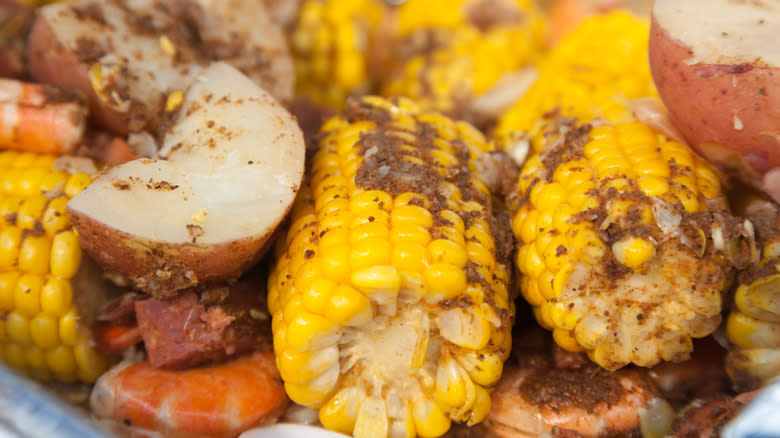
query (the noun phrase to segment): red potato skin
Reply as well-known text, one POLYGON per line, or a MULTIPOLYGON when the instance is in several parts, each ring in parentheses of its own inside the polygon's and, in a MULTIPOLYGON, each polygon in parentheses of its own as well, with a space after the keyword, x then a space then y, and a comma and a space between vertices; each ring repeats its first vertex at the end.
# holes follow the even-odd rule
MULTIPOLYGON (((217 244, 154 242, 113 228, 90 217, 68 208, 68 215, 78 235, 83 250, 94 259, 115 278, 120 278, 134 288, 158 298, 172 297, 177 291, 198 285, 232 281, 260 261, 273 242, 273 232, 217 244)), ((279 229, 278 222, 268 230, 279 229)))
POLYGON ((0 77, 5 78, 14 78, 23 79, 26 73, 24 63, 24 48, 26 36, 32 22, 33 15, 33 9, 26 5, 10 0, 0 0, 0 45, 0 77))
POLYGON ((652 75, 659 93, 672 119, 690 145, 706 158, 714 159, 711 144, 720 145, 741 155, 743 163, 735 156, 728 157, 722 154, 715 164, 741 173, 744 179, 746 171, 756 172, 752 177, 759 177, 780 165, 780 68, 749 64, 722 65, 708 64, 689 65, 685 62, 693 57, 693 51, 682 42, 675 39, 652 17, 649 42, 649 59, 652 75), (742 129, 735 129, 735 114, 743 124, 742 129))
POLYGON ((90 85, 88 78, 88 65, 80 61, 75 53, 64 48, 57 40, 55 35, 43 14, 37 13, 28 38, 26 50, 26 57, 30 76, 37 81, 45 83, 78 89, 87 96, 90 118, 94 122, 105 129, 116 135, 125 136, 130 132, 129 120, 121 113, 102 102, 90 85))

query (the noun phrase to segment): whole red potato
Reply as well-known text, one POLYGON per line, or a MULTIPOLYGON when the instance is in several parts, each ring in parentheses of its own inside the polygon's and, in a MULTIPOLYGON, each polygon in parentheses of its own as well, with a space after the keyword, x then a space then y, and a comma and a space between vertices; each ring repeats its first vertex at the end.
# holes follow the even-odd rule
POLYGON ((722 0, 657 0, 653 8, 649 50, 651 71, 660 95, 674 123, 691 146, 727 173, 737 177, 767 192, 776 200, 780 201, 780 50, 778 44, 780 33, 780 1, 722 0))

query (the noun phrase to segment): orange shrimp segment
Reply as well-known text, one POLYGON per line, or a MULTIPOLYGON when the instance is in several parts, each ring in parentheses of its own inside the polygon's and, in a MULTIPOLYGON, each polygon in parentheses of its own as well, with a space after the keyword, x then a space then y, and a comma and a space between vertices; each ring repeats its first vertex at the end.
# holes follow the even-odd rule
POLYGON ((94 388, 91 398, 92 409, 98 416, 111 418, 118 422, 135 430, 158 431, 169 437, 185 436, 189 437, 206 436, 214 437, 234 436, 245 430, 276 418, 280 414, 287 399, 272 354, 268 352, 257 352, 229 362, 213 366, 184 370, 166 370, 154 368, 147 362, 118 366, 101 377, 94 388))
POLYGON ((87 110, 83 100, 76 94, 63 89, 47 85, 36 84, 9 79, 0 79, 0 148, 14 149, 40 153, 66 154, 74 151, 82 138, 86 124, 87 110))

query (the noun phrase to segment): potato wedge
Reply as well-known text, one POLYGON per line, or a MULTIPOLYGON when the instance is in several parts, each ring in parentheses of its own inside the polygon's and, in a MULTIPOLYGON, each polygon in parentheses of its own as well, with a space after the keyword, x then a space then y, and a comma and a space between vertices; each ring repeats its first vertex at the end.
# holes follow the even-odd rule
POLYGON ((178 290, 201 283, 233 280, 260 259, 273 232, 285 216, 299 188, 303 174, 305 149, 302 134, 294 118, 272 96, 230 65, 218 62, 204 69, 189 88, 162 141, 159 160, 143 158, 110 168, 68 203, 68 211, 85 251, 111 272, 117 274, 138 289, 159 297, 170 296, 178 290))

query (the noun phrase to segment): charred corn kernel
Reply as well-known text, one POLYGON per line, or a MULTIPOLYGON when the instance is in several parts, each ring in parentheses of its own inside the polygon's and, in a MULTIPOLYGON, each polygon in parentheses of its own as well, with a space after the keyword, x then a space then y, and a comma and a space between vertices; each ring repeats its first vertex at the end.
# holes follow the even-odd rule
MULTIPOLYGON (((740 391, 749 391, 765 385, 780 375, 780 253, 777 249, 780 242, 780 207, 773 203, 755 200, 747 204, 744 215, 754 225, 757 246, 760 251, 760 259, 739 275, 732 310, 726 322, 726 334, 730 342, 729 352, 726 359, 726 370, 732 379, 735 388, 740 391)), ((703 178, 711 177, 702 171, 703 178)))
POLYGON ((721 310, 721 293, 730 283, 735 267, 726 247, 738 245, 740 237, 733 237, 729 244, 722 242, 724 230, 744 231, 744 226, 723 207, 707 210, 708 197, 697 191, 699 180, 709 178, 709 166, 684 147, 637 121, 626 111, 620 122, 591 116, 579 121, 568 116, 539 122, 557 126, 568 124, 568 133, 557 139, 556 135, 544 136, 550 143, 532 156, 519 175, 517 204, 511 207, 524 219, 512 229, 518 239, 517 268, 525 275, 520 288, 541 325, 553 331, 555 342, 568 351, 585 350, 596 363, 610 370, 632 363, 645 367, 670 357, 686 357, 690 352, 691 338, 705 336, 717 328, 721 310), (683 156, 692 165, 679 167, 673 155, 683 156), (666 152, 664 148, 674 148, 674 154, 666 152), (711 219, 717 226, 706 225, 711 219))
POLYGON ((387 11, 385 3, 377 0, 307 0, 302 4, 297 21, 291 31, 290 39, 292 51, 296 65, 298 94, 308 97, 318 103, 339 108, 343 106, 345 98, 351 95, 366 92, 374 80, 370 76, 370 68, 374 56, 370 46, 379 36, 380 24, 387 11))
POLYGON ((530 133, 526 138, 530 138, 534 150, 540 151, 542 138, 538 130, 543 121, 543 115, 554 109, 563 115, 584 119, 597 115, 616 122, 625 115, 625 107, 611 103, 617 97, 625 100, 656 96, 647 58, 647 49, 649 34, 648 23, 621 11, 596 15, 585 20, 539 62, 539 78, 522 97, 500 119, 494 133, 501 144, 510 145, 519 138, 523 132, 530 133))
POLYGON ((510 347, 509 331, 514 309, 507 287, 509 254, 504 254, 496 227, 489 195, 483 194, 472 181, 464 181, 451 172, 438 173, 437 151, 444 151, 458 160, 457 168, 473 167, 479 154, 489 149, 484 137, 440 115, 422 112, 410 101, 369 97, 348 102, 346 113, 325 123, 312 167, 319 173, 310 173, 292 211, 293 220, 285 237, 278 240, 277 261, 267 283, 277 362, 290 399, 318 409, 324 427, 356 436, 439 436, 447 431, 451 421, 478 423, 491 408, 487 390, 500 376, 504 357, 492 349, 510 347), (308 275, 285 278, 309 250, 308 262, 320 267, 308 275), (353 188, 338 191, 339 203, 306 216, 305 212, 332 204, 333 200, 323 203, 336 185, 353 188), (330 148, 348 160, 332 160, 322 151, 330 148), (314 238, 301 245, 298 235, 312 230, 314 238), (387 158, 397 154, 415 156, 414 162, 387 158), (342 178, 318 176, 322 172, 342 178), (452 154, 457 147, 466 153, 452 154))
POLYGON ((93 292, 85 290, 74 290, 74 285, 93 281, 86 277, 96 274, 78 271, 83 257, 79 243, 66 214, 66 205, 71 196, 81 191, 91 180, 90 176, 82 173, 70 174, 53 168, 56 157, 36 154, 19 154, 0 151, 0 212, 4 215, 0 226, 0 319, 4 320, 0 344, 4 360, 34 378, 44 381, 72 382, 79 380, 91 383, 111 365, 109 359, 97 355, 89 344, 82 342, 80 353, 84 367, 76 367, 72 348, 78 345, 80 333, 88 333, 84 326, 91 323, 89 306, 100 306, 102 297, 91 296, 74 299, 75 294, 93 292))
MULTIPOLYGON (((532 0, 511 0, 501 4, 507 9, 505 19, 486 24, 478 22, 476 18, 492 5, 465 0, 447 1, 410 0, 403 3, 398 9, 398 26, 392 44, 405 49, 392 58, 393 65, 381 87, 382 93, 387 96, 407 95, 424 108, 432 109, 460 117, 469 115, 471 103, 497 84, 533 63, 542 50, 546 23, 532 0)), ((448 163, 451 158, 443 158, 442 163, 448 163)), ((448 157, 448 151, 443 156, 448 157)))

